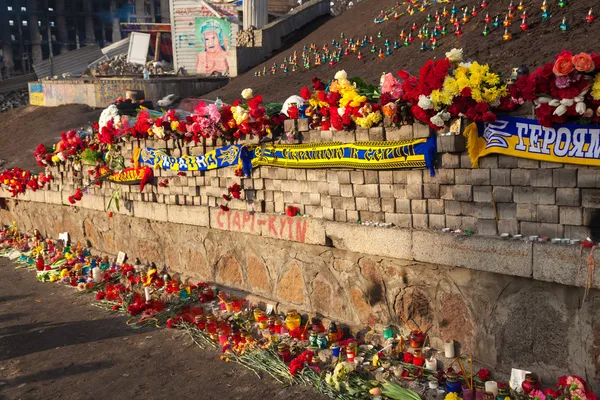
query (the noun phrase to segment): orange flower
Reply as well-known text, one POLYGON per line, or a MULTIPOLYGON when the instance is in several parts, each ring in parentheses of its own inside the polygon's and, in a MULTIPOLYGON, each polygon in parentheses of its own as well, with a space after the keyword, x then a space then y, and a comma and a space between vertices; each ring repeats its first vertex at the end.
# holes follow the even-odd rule
POLYGON ((558 58, 554 65, 553 69, 553 73, 557 76, 565 76, 572 72, 574 68, 573 61, 572 62, 573 57, 565 54, 558 57, 558 58))
POLYGON ((397 112, 397 105, 394 103, 391 102, 383 106, 383 111, 385 116, 389 118, 392 118, 397 112))
POLYGON ((572 57, 572 61, 576 70, 582 72, 591 72, 595 69, 595 65, 593 60, 589 53, 580 53, 572 57))

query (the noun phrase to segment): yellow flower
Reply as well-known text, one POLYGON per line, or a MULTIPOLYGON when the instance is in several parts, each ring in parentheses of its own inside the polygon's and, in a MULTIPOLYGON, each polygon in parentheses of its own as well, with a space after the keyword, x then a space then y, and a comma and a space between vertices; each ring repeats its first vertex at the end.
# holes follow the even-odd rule
POLYGON ((492 73, 487 73, 485 76, 484 81, 489 85, 495 86, 496 85, 500 84, 500 78, 498 74, 492 73))
POLYGON ((595 78, 594 83, 592 87, 591 95, 594 100, 600 100, 600 73, 598 73, 595 78))
POLYGON ((171 130, 173 131, 177 131, 178 127, 178 122, 176 121, 172 121, 170 125, 171 126, 171 130))

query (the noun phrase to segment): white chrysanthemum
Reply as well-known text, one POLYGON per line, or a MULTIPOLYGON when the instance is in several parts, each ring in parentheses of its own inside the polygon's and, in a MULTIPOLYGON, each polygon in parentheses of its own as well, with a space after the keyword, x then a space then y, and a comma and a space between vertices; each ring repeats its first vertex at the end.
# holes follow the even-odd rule
POLYGON ((244 99, 248 100, 252 98, 253 96, 253 91, 251 88, 247 88, 243 90, 241 94, 244 99))
POLYGON ((347 80, 347 72, 346 74, 345 70, 341 70, 337 72, 334 77, 337 80, 347 80))
POLYGON ((463 50, 462 48, 460 49, 454 48, 448 52, 445 53, 446 58, 450 60, 452 62, 460 63, 463 59, 463 50))
POLYGON ((433 108, 433 103, 430 98, 424 95, 420 95, 419 97, 418 106, 424 110, 434 109, 433 108))

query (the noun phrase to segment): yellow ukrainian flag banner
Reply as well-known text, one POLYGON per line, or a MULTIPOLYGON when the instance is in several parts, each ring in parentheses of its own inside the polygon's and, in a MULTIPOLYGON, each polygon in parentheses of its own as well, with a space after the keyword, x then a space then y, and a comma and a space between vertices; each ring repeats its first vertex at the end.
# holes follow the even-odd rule
POLYGON ((569 124, 546 127, 540 125, 536 120, 521 118, 502 116, 496 122, 488 124, 473 123, 465 129, 464 134, 467 139, 467 147, 473 167, 478 167, 479 158, 492 154, 499 154, 548 162, 564 163, 593 166, 600 166, 600 126, 569 124))

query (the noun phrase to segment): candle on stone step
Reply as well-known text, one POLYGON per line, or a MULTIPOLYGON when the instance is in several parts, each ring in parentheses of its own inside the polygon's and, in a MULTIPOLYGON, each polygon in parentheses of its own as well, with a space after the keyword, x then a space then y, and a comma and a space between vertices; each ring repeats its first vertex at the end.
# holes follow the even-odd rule
POLYGON ((102 277, 102 272, 100 268, 99 267, 95 267, 93 268, 92 269, 92 275, 94 282, 98 283, 99 282, 101 281, 102 277))
POLYGON ((454 342, 454 341, 450 339, 451 340, 446 340, 444 346, 444 354, 446 358, 453 358, 455 357, 454 342))
POLYGON ((150 289, 149 287, 145 287, 144 289, 145 297, 146 302, 150 302, 151 300, 150 289))
POLYGON ((494 394, 494 396, 497 396, 498 394, 498 389, 497 382, 495 381, 489 381, 485 382, 485 390, 486 392, 490 392, 494 394))

